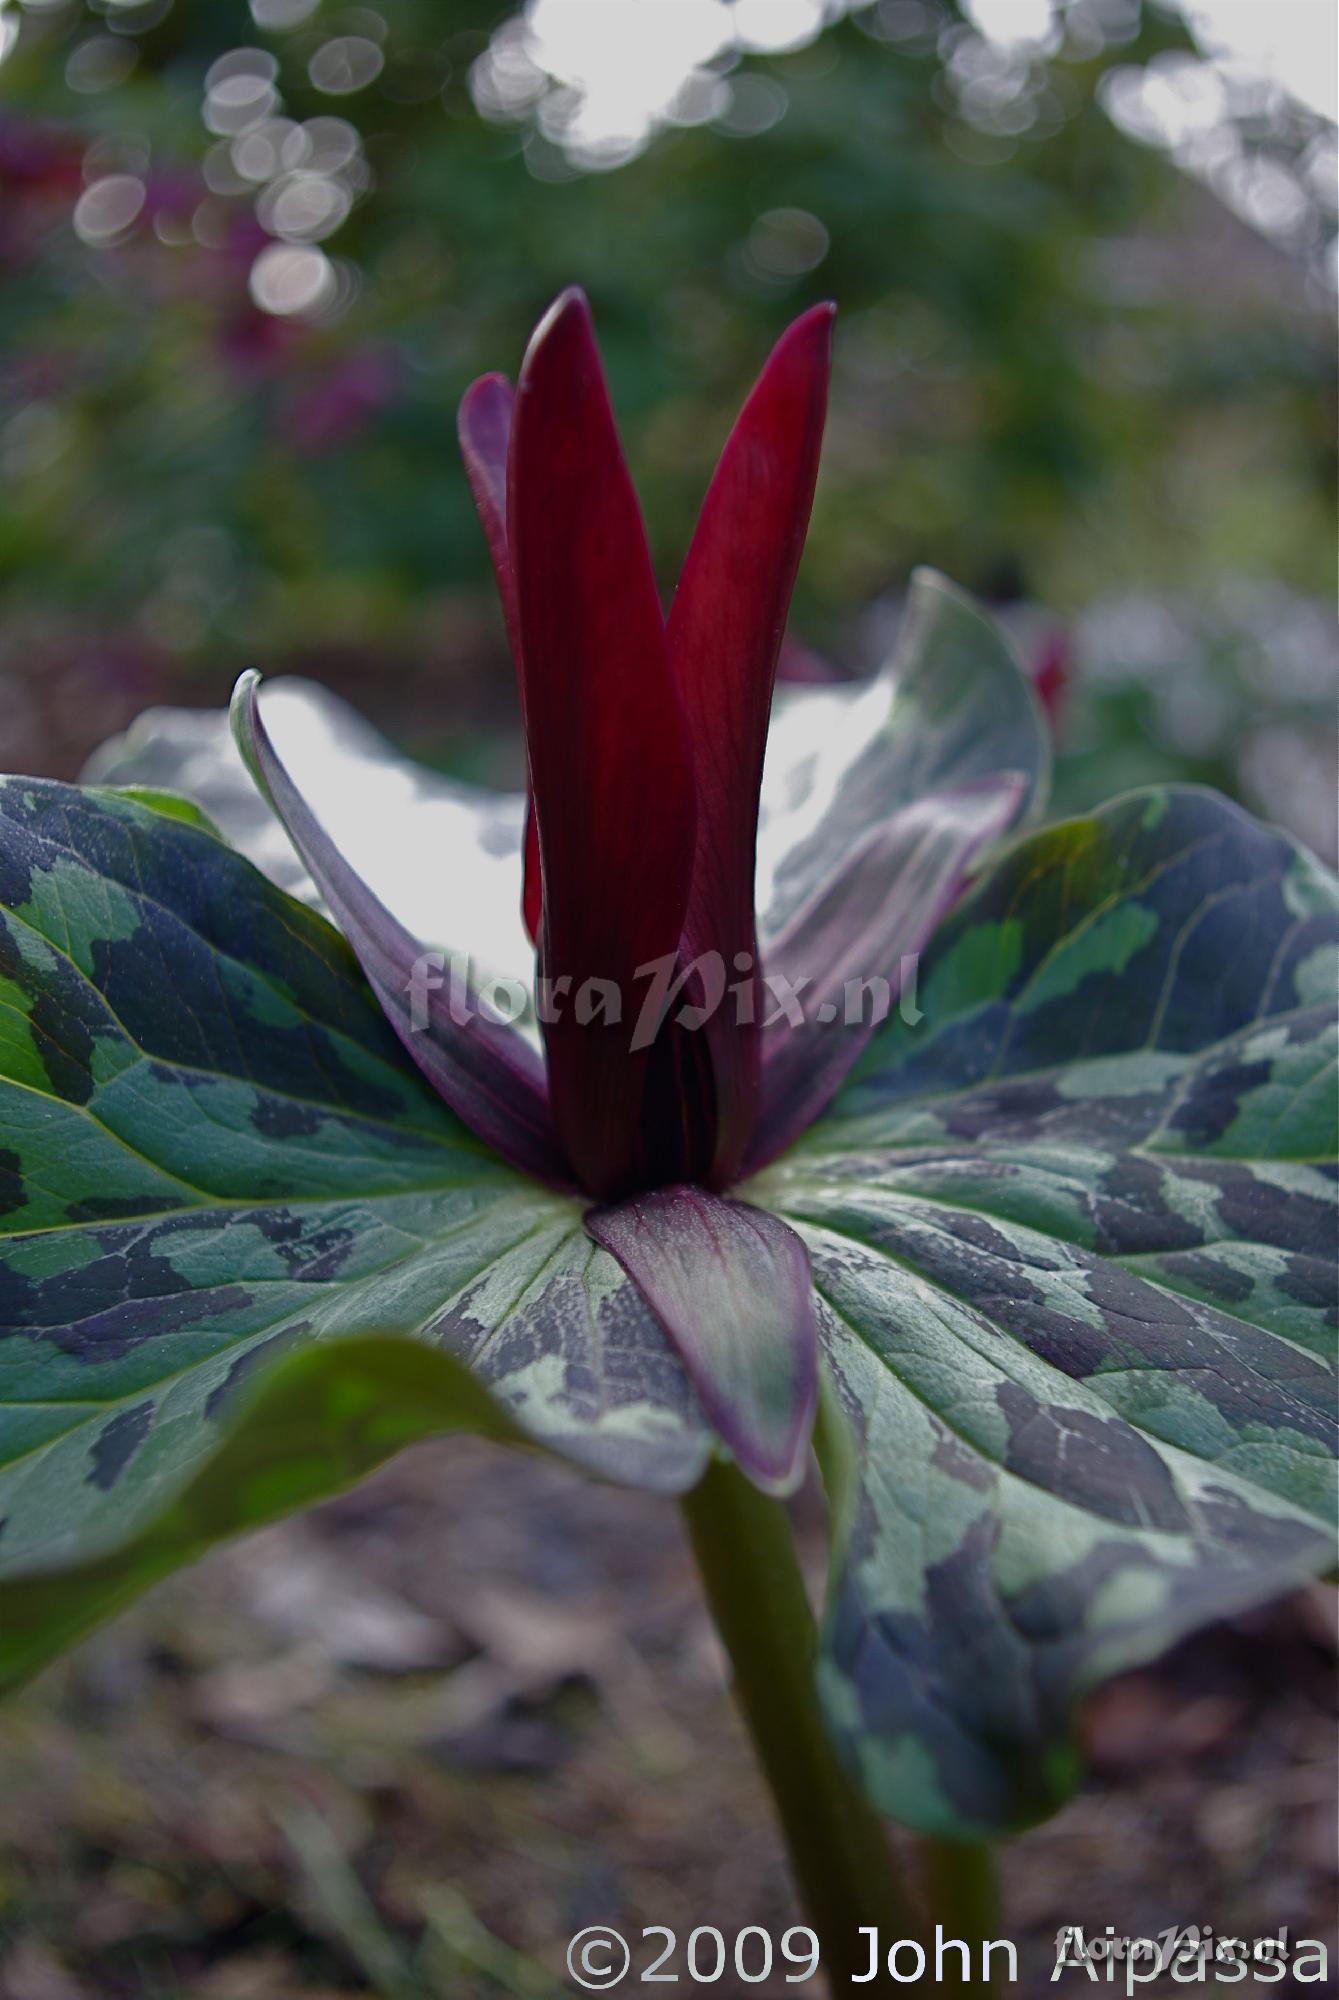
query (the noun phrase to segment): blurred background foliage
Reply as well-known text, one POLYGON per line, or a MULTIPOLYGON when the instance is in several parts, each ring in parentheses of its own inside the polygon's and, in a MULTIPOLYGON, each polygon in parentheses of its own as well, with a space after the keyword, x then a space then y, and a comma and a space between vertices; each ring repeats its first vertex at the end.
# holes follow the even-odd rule
MULTIPOLYGON (((513 680, 454 437, 456 400, 476 372, 516 368, 535 317, 573 279, 590 291, 663 580, 670 583, 726 428, 774 336, 803 305, 830 294, 841 306, 829 440, 792 630, 816 672, 869 668, 890 642, 910 566, 931 561, 999 607, 1055 711, 1059 810, 1165 775, 1216 782, 1334 851, 1334 126, 1172 8, 1132 0, 554 0, 408 0, 0 0, 0 767, 75 777, 92 748, 150 703, 220 704, 242 665, 317 675, 413 752, 469 776, 516 777, 513 680)), ((558 1965, 565 1936, 622 1908, 640 1924, 738 1911, 778 1932, 796 1917, 672 1519, 647 1504, 455 1442, 401 1459, 363 1489, 177 1578, 10 1707, 0 1739, 0 2000, 401 2000, 433 1983, 458 2000, 553 1990, 511 1947, 558 1965)), ((1333 1607, 1305 1601, 1242 1633, 1220 1628, 1102 1694, 1083 1722, 1096 1787, 1006 1857, 1006 1908, 1041 2000, 1060 1923, 1152 1935, 1173 1921, 1322 1936, 1333 1911, 1333 1607)), ((1240 17, 1293 24, 1300 93, 1334 75, 1334 0, 1242 0, 1240 17)), ((817 1561, 824 1527, 812 1493, 800 1529, 817 1561)))
MULTIPOLYGON (((1321 114, 1198 44, 1183 13, 1144 0, 873 0, 537 0, 521 15, 494 0, 0 1, 0 762, 72 776, 96 741, 151 701, 217 702, 242 664, 309 672, 338 686, 415 753, 470 774, 512 776, 510 672, 454 437, 455 403, 473 374, 517 365, 530 327, 555 291, 576 279, 590 292, 661 575, 670 583, 725 430, 772 338, 805 303, 830 295, 842 306, 832 410, 820 492, 792 625, 803 644, 858 670, 885 644, 909 567, 929 561, 1002 607, 1055 702, 1064 808, 1164 774, 1207 779, 1333 849, 1333 298, 1334 131, 1321 114)), ((1323 31, 1325 0, 1293 0, 1323 31)))

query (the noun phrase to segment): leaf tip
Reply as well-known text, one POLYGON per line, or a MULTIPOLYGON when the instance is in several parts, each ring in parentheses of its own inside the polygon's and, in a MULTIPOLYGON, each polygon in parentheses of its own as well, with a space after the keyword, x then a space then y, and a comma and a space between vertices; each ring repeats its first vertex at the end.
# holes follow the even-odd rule
POLYGON ((790 1412, 790 1428, 784 1440, 758 1436, 732 1438, 723 1426, 720 1434, 740 1469, 756 1488, 772 1498, 787 1499, 801 1488, 807 1466, 817 1410, 817 1377, 815 1368, 813 1380, 800 1388, 790 1412))
POLYGON ((229 719, 234 742, 248 772, 262 794, 268 798, 268 789, 261 771, 256 739, 260 728, 257 697, 263 677, 256 668, 247 668, 237 679, 230 702, 229 719))
POLYGON ((249 733, 255 717, 256 694, 263 677, 256 668, 246 668, 238 678, 232 693, 229 712, 232 729, 242 748, 242 732, 249 733))
POLYGON ((468 461, 472 453, 505 457, 505 441, 510 422, 513 394, 511 382, 505 374, 494 371, 478 377, 467 387, 458 406, 457 431, 462 451, 468 461))

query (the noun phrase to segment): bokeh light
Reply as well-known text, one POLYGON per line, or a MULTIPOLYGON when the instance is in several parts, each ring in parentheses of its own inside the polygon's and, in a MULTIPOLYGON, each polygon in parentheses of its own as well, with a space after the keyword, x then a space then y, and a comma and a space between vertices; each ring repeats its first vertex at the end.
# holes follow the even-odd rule
POLYGON ((338 291, 334 268, 322 251, 312 248, 292 247, 273 242, 259 252, 250 270, 249 288, 254 301, 263 311, 282 316, 316 314, 332 302, 338 291))

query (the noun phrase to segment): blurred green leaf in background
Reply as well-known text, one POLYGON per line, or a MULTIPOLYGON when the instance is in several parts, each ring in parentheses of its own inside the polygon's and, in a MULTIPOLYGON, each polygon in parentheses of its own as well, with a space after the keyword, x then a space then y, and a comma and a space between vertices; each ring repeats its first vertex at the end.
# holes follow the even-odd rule
POLYGON ((1061 685, 1059 806, 1082 808, 1122 785, 1183 775, 1212 781, 1331 847, 1333 636, 1313 601, 1331 589, 1333 128, 1323 114, 1226 56, 1176 8, 1131 0, 737 0, 537 0, 518 13, 493 0, 383 0, 374 8, 322 0, 0 0, 0 764, 70 777, 96 742, 151 700, 215 701, 243 663, 304 670, 339 686, 416 753, 470 775, 512 776, 511 679, 454 439, 454 404, 467 380, 512 354, 551 295, 574 279, 592 294, 661 572, 672 575, 752 357, 804 303, 830 295, 842 306, 833 414, 795 618, 799 640, 860 664, 881 651, 911 565, 929 560, 1016 613, 1025 644, 1061 685))

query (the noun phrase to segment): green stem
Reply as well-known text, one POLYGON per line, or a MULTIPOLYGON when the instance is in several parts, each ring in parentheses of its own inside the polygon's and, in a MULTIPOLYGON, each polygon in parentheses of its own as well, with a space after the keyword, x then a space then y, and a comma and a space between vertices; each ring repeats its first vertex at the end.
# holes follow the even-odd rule
POLYGON ((800 1896, 822 1945, 822 1963, 834 1994, 886 1995, 898 1990, 889 1979, 863 1980, 870 1964, 869 1927, 881 1933, 883 1957, 896 1938, 914 1936, 919 1927, 897 1879, 884 1827, 838 1759, 820 1712, 814 1679, 817 1633, 784 1507, 756 1490, 732 1464, 714 1461, 698 1486, 683 1502, 683 1512, 710 1609, 732 1664, 735 1694, 776 1807, 800 1896))
MULTIPOLYGON (((961 1954, 949 1951, 944 1954, 944 1975, 938 1990, 946 1996, 965 1993, 981 1996, 992 1992, 993 1982, 980 1971, 984 1961, 983 1942, 997 1936, 998 1904, 992 1852, 988 1846, 927 1836, 920 1844, 925 1901, 931 1926, 941 1925, 945 1938, 961 1939, 969 1946, 974 1977, 961 1975, 961 1954)), ((997 1966, 1003 1963, 1002 1954, 995 1954, 997 1966)))

